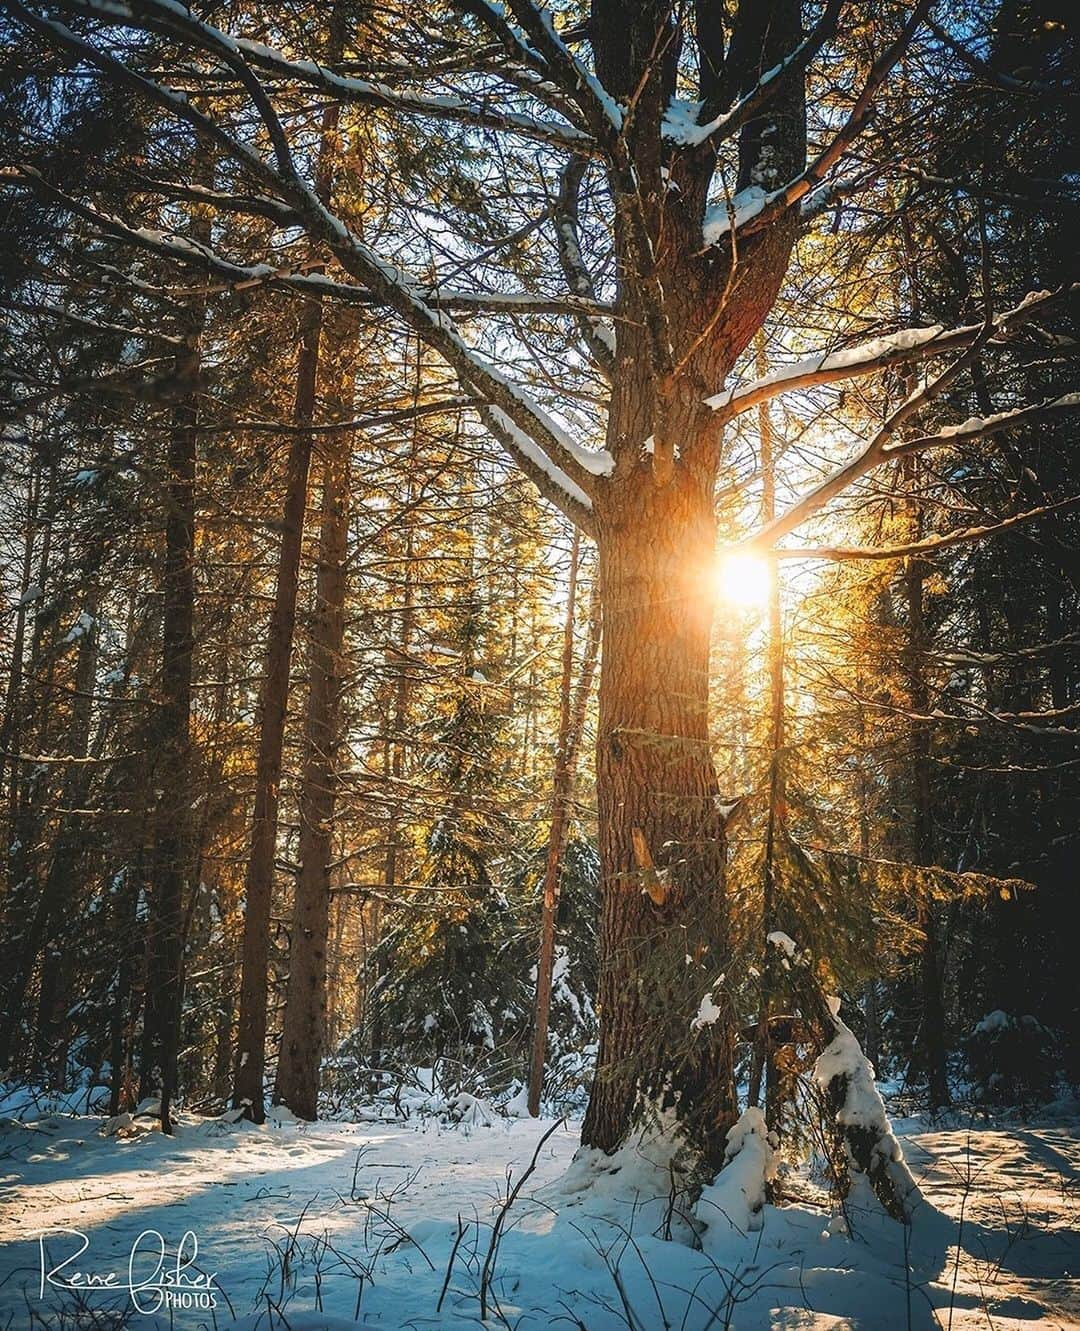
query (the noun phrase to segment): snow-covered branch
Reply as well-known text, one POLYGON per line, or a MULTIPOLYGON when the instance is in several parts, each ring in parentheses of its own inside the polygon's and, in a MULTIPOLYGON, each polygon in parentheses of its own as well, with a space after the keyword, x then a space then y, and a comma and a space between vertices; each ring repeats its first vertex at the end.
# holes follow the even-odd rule
MULTIPOLYGON (((312 241, 326 245, 349 275, 359 280, 376 302, 392 310, 457 372, 462 382, 485 403, 497 407, 515 426, 514 458, 523 460, 519 436, 528 438, 553 466, 546 490, 566 479, 573 484, 564 502, 576 511, 581 508, 579 494, 589 494, 598 476, 609 474, 614 464, 607 452, 582 448, 517 385, 466 343, 450 316, 429 299, 429 293, 407 272, 377 255, 334 214, 292 168, 291 161, 271 163, 234 138, 177 92, 140 74, 57 23, 40 17, 15 0, 11 7, 20 19, 62 48, 75 53, 109 76, 145 95, 217 145, 296 211, 312 241)), ((129 226, 112 217, 106 222, 145 246, 183 262, 212 267, 242 281, 251 278, 252 270, 219 259, 208 247, 186 238, 129 226)), ((230 38, 207 29, 215 40, 231 42, 230 38)), ((313 274, 291 280, 313 284, 313 274)), ((504 429, 497 435, 505 444, 510 434, 504 429)), ((262 266, 261 276, 270 277, 269 266, 262 266)), ((147 0, 160 8, 165 0, 147 0)))
POLYGON ((811 31, 784 59, 763 74, 756 85, 723 112, 710 101, 690 103, 677 99, 673 100, 664 118, 662 132, 665 139, 680 146, 695 147, 710 141, 716 142, 731 137, 759 113, 791 79, 803 72, 835 30, 843 0, 829 0, 820 18, 811 31))
POLYGON ((507 413, 497 406, 477 403, 476 410, 487 429, 503 446, 526 476, 534 483, 541 494, 551 502, 572 522, 588 535, 595 536, 591 496, 583 489, 538 446, 532 437, 521 430, 507 413))
POLYGON ((767 549, 800 526, 856 480, 881 465, 901 456, 935 447, 955 445, 958 440, 970 441, 1021 424, 1069 411, 1080 410, 1080 393, 1067 394, 1046 402, 997 414, 984 420, 978 418, 911 440, 902 440, 890 446, 891 438, 902 423, 952 382, 959 367, 959 362, 904 403, 874 437, 855 457, 838 467, 809 492, 753 535, 745 544, 755 548, 767 549))
MULTIPOLYGON (((970 324, 947 329, 940 325, 906 329, 841 350, 816 354, 789 365, 780 366, 766 375, 708 398, 705 402, 726 421, 780 394, 872 374, 901 363, 923 359, 967 347, 983 331, 983 324, 970 324)), ((1080 292, 1080 282, 1051 291, 1030 292, 1017 306, 995 317, 989 345, 1005 341, 1029 321, 1066 297, 1080 292)))
MULTIPOLYGON (((560 262, 569 287, 580 299, 593 301, 595 297, 593 282, 581 252, 579 240, 579 191, 586 163, 584 158, 574 158, 564 168, 554 215, 560 262)), ((579 330, 595 362, 604 374, 610 377, 614 366, 615 341, 611 326, 597 318, 582 315, 578 320, 579 330)))
POLYGON ((840 545, 805 547, 784 547, 775 552, 777 557, 786 560, 817 560, 839 562, 854 560, 878 561, 930 554, 972 541, 980 540, 1042 518, 1067 512, 1080 506, 1080 497, 1073 497, 1062 501, 1017 513, 992 524, 959 528, 939 536, 909 543, 884 546, 852 546, 840 545))
POLYGON ((313 60, 294 60, 269 45, 233 36, 199 19, 176 0, 142 0, 138 10, 120 0, 81 0, 70 7, 86 16, 151 30, 168 30, 215 53, 235 72, 240 72, 236 62, 239 57, 277 79, 332 93, 336 100, 514 134, 572 152, 589 155, 598 151, 594 137, 578 126, 544 121, 528 114, 507 109, 492 111, 487 105, 476 105, 461 97, 391 87, 385 83, 342 75, 313 60))
POLYGON ((97 319, 86 318, 48 301, 38 301, 31 303, 27 301, 0 297, 0 307, 19 311, 28 315, 47 318, 99 333, 110 333, 133 339, 161 342, 174 347, 183 347, 184 338, 157 329, 127 326, 97 319))
POLYGON ((507 0, 507 4, 534 47, 543 57, 555 81, 569 92, 581 110, 597 142, 602 146, 610 145, 623 129, 623 111, 606 90, 597 77, 580 62, 557 34, 549 10, 529 0, 507 0))
POLYGON ((735 197, 734 221, 724 219, 717 210, 711 210, 706 220, 705 244, 710 245, 721 242, 733 224, 742 240, 772 224, 819 186, 870 122, 876 95, 890 72, 903 55, 931 7, 932 0, 920 0, 900 35, 875 62, 847 119, 828 144, 801 174, 784 186, 767 194, 759 188, 753 193, 745 190, 735 197))
POLYGON ((372 106, 407 114, 424 116, 515 135, 544 143, 551 147, 580 154, 593 155, 597 152, 596 141, 590 133, 576 126, 545 121, 524 113, 508 109, 494 111, 453 96, 392 89, 388 85, 337 74, 314 62, 290 60, 272 49, 261 44, 242 40, 238 44, 246 56, 255 64, 278 79, 288 79, 331 93, 343 102, 372 106))

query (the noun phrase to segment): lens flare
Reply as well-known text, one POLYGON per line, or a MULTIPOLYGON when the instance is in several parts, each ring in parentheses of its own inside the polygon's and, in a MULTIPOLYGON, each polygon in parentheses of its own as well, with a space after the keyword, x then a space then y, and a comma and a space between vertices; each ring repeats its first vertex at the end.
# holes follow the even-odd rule
POLYGON ((744 609, 761 609, 767 606, 771 581, 771 571, 768 561, 752 554, 734 553, 722 557, 718 564, 717 581, 719 596, 726 604, 744 609))

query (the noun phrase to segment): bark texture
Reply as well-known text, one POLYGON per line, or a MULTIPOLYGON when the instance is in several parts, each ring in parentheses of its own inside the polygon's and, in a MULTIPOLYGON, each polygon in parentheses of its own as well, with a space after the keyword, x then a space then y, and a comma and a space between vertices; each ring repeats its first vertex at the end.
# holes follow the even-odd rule
MULTIPOLYGON (((721 448, 716 421, 701 401, 725 379, 772 307, 787 266, 798 223, 788 216, 741 246, 702 247, 702 219, 717 161, 711 143, 671 156, 661 134, 662 116, 675 86, 678 41, 668 6, 647 0, 630 5, 594 0, 590 30, 598 75, 610 94, 635 110, 614 154, 608 180, 614 197, 619 320, 606 439, 617 470, 593 498, 604 622, 597 763, 602 889, 599 1067, 583 1130, 583 1142, 611 1151, 649 1111, 671 1111, 694 1155, 714 1171, 722 1163, 725 1134, 736 1113, 733 1079, 734 1017, 724 998, 723 977, 728 961, 724 828, 707 727, 710 634, 714 610, 715 488, 721 448), (721 1016, 696 1022, 703 1000, 708 993, 721 1016)), ((699 95, 722 108, 748 89, 799 41, 801 6, 789 0, 741 8, 725 41, 726 6, 698 4, 697 40, 702 54, 699 95)), ((799 173, 805 158, 805 104, 801 78, 794 78, 740 134, 738 187, 754 182, 769 190, 799 173)))
MULTIPOLYGON (((301 314, 293 420, 297 428, 289 448, 277 576, 257 718, 259 738, 250 852, 245 880, 245 911, 233 1104, 256 1122, 263 1122, 269 971, 270 924, 284 734, 289 694, 289 672, 293 646, 299 573, 313 440, 310 428, 313 423, 323 327, 322 300, 311 299, 301 314)), ((335 103, 323 112, 315 191, 324 205, 330 202, 333 182, 333 150, 340 109, 335 103)), ((328 51, 331 59, 342 51, 341 6, 335 6, 330 19, 328 51)))
POLYGON ((680 1121, 718 1166, 724 1133, 734 1118, 731 1015, 691 1032, 690 1024, 707 990, 722 1003, 721 977, 727 958, 723 823, 707 728, 709 647, 712 613, 714 523, 710 491, 680 471, 670 485, 659 489, 645 468, 637 472, 638 497, 630 523, 609 516, 600 530, 600 576, 604 623, 597 758, 602 882, 600 1009, 601 1029, 597 1077, 582 1133, 585 1143, 614 1150, 638 1115, 649 1107, 676 1109, 680 1121))
MULTIPOLYGON (((270 924, 284 734, 289 692, 289 673, 294 634, 298 581, 312 444, 310 429, 300 429, 293 436, 286 468, 286 488, 276 583, 258 711, 258 747, 251 843, 246 874, 243 946, 233 1104, 258 1124, 264 1120, 264 1082, 268 1000, 270 924)), ((302 316, 294 417, 296 425, 310 426, 313 418, 321 329, 321 304, 313 301, 302 316)))
MULTIPOLYGON (((301 794, 299 863, 292 915, 288 980, 274 1099, 305 1120, 317 1119, 320 1062, 325 1048, 327 963, 333 826, 337 789, 337 750, 339 742, 339 704, 343 673, 347 544, 349 513, 349 459, 353 441, 350 431, 329 433, 323 449, 321 510, 318 565, 310 641, 309 684, 305 730, 305 762, 301 794)), ((355 324, 353 319, 340 313, 329 330, 331 372, 336 376, 336 415, 351 414, 353 375, 343 369, 341 344, 355 324)))

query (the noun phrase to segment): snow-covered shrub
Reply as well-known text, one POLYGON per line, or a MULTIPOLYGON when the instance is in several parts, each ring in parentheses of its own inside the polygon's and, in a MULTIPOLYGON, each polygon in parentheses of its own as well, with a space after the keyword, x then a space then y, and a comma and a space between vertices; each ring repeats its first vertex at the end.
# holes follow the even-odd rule
POLYGON ((106 1112, 109 1102, 110 1089, 86 1069, 80 1075, 72 1079, 72 1089, 58 1090, 22 1081, 0 1082, 0 1119, 12 1119, 20 1121, 29 1121, 54 1115, 80 1115, 106 1112))
POLYGON ((715 1246, 715 1237, 729 1226, 744 1234, 761 1229, 763 1208, 767 1199, 768 1186, 776 1176, 776 1137, 769 1133, 762 1111, 755 1107, 748 1107, 727 1134, 723 1168, 713 1183, 703 1188, 696 1214, 709 1225, 703 1245, 708 1252, 715 1246))
POLYGON ((973 1087, 978 1098, 986 1104, 1003 1105, 1025 1104, 1050 1100, 1053 1095, 1057 1073, 1056 1047, 1052 1033, 1032 1015, 1015 1016, 997 1008, 983 1016, 976 1024, 966 1042, 966 1055, 973 1087))
POLYGON ((512 1065, 503 1057, 474 1061, 470 1058, 441 1057, 429 1066, 390 1065, 376 1070, 345 1051, 324 1063, 324 1078, 328 1085, 320 1100, 321 1117, 362 1121, 383 1120, 421 1120, 433 1117, 448 1125, 491 1126, 505 1110, 506 1094, 520 1088, 520 1083, 512 1079, 512 1065))
POLYGON ((855 1194, 860 1205, 865 1205, 870 1190, 895 1219, 907 1219, 920 1198, 918 1188, 906 1165, 900 1145, 894 1135, 870 1065, 854 1034, 840 1018, 840 998, 830 997, 826 1000, 833 1028, 833 1038, 815 1061, 812 1078, 821 1093, 825 1107, 832 1120, 831 1126, 842 1163, 838 1181, 842 1195, 855 1194))

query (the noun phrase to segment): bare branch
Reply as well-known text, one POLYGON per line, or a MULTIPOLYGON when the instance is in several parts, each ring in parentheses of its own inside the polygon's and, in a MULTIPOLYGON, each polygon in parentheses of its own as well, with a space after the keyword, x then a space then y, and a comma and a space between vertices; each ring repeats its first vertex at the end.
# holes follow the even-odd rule
POLYGON ((1080 495, 1068 499, 1015 514, 989 525, 956 529, 941 536, 899 545, 876 547, 850 546, 784 547, 775 552, 777 558, 788 560, 821 560, 837 562, 852 560, 868 560, 877 561, 929 554, 961 544, 985 538, 1052 514, 1059 514, 1080 507, 1080 495))
POLYGON ((672 103, 663 123, 664 137, 680 145, 691 146, 728 139, 759 114, 777 94, 795 77, 801 74, 834 33, 844 0, 828 0, 822 15, 809 34, 781 61, 763 75, 756 85, 725 111, 721 111, 715 99, 707 99, 699 104, 695 121, 687 123, 681 121, 678 112, 685 109, 685 103, 672 103))
POLYGON ((556 32, 549 12, 527 0, 507 0, 508 5, 537 50, 543 57, 554 79, 573 96, 597 142, 604 147, 610 147, 624 125, 622 110, 594 75, 575 57, 556 32))
MULTIPOLYGON (((554 215, 560 261, 569 287, 580 299, 595 300, 593 283, 580 250, 578 220, 580 187, 586 164, 584 158, 574 158, 564 168, 554 215)), ((610 379, 614 366, 615 345, 611 329, 596 318, 581 315, 576 322, 596 365, 610 379)))
MULTIPOLYGON (((920 0, 900 36, 875 62, 847 120, 828 145, 800 175, 778 190, 757 199, 753 208, 742 213, 736 224, 742 240, 772 224, 820 184, 870 122, 875 98, 889 73, 907 49, 932 4, 932 0, 920 0)), ((721 220, 710 232, 707 243, 715 243, 723 237, 725 229, 721 220)))
MULTIPOLYGON (((983 324, 970 324, 946 330, 939 325, 907 329, 852 347, 833 352, 820 353, 774 371, 739 388, 733 388, 706 399, 706 405, 719 412, 724 422, 780 394, 871 374, 905 362, 928 358, 967 346, 982 332, 983 324)), ((1070 295, 1080 293, 1080 281, 1054 290, 1029 293, 1016 307, 995 317, 993 330, 988 341, 992 346, 1004 342, 1030 320, 1070 295)))
POLYGON ((973 353, 970 352, 898 408, 865 448, 852 459, 835 470, 808 493, 742 544, 749 547, 767 549, 819 511, 834 497, 848 488, 853 481, 882 464, 918 449, 955 445, 958 439, 971 440, 1038 418, 1080 408, 1080 393, 1068 394, 1045 403, 1001 414, 984 421, 972 422, 890 447, 888 442, 900 424, 945 389, 951 383, 973 353))

